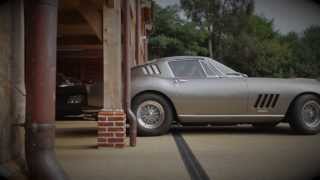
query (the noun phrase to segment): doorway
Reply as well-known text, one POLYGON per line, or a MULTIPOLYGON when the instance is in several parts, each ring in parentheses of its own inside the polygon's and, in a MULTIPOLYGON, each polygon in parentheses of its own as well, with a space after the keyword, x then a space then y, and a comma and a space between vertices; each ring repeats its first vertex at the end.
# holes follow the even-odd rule
POLYGON ((84 1, 62 0, 59 5, 57 57, 57 82, 56 109, 57 118, 63 118, 67 117, 80 118, 89 116, 93 113, 86 113, 95 110, 101 109, 103 102, 103 92, 102 88, 103 76, 103 53, 102 30, 102 5, 96 1, 84 1))

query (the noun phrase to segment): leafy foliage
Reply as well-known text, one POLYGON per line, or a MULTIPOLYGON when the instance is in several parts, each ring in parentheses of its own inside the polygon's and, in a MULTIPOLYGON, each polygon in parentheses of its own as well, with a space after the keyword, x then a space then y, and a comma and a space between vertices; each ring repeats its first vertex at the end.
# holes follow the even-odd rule
POLYGON ((227 47, 224 52, 224 59, 226 64, 242 72, 246 73, 251 76, 273 76, 280 77, 289 76, 292 70, 289 62, 292 58, 292 50, 287 42, 283 41, 279 38, 281 35, 273 30, 273 23, 265 18, 257 16, 251 16, 249 20, 245 31, 241 32, 238 36, 234 36, 225 40, 226 46, 227 47))
POLYGON ((245 29, 247 22, 249 16, 253 13, 254 5, 253 0, 181 0, 181 4, 186 13, 188 17, 200 27, 208 32, 208 48, 210 57, 217 58, 221 56, 221 52, 223 48, 223 39, 227 36, 235 36, 240 32, 245 29))
POLYGON ((253 2, 249 0, 180 0, 185 13, 188 18, 181 18, 181 12, 177 6, 162 8, 155 5, 155 19, 154 24, 155 28, 150 39, 150 54, 151 58, 180 55, 190 55, 211 56, 238 71, 253 76, 280 77, 320 77, 320 26, 313 26, 305 30, 303 34, 297 34, 293 32, 284 35, 274 30, 273 21, 253 14, 254 6, 253 2))
POLYGON ((195 23, 183 20, 178 15, 179 11, 177 6, 174 6, 166 8, 162 8, 155 4, 154 13, 155 11, 154 26, 154 30, 149 40, 150 52, 151 59, 161 57, 171 56, 186 55, 198 55, 207 56, 208 52, 205 43, 207 37, 207 33, 196 27, 195 23))
POLYGON ((295 64, 294 64, 296 72, 297 75, 301 77, 320 77, 320 27, 318 26, 313 26, 307 29, 306 29, 302 37, 300 38, 295 37, 291 38, 292 45, 296 60, 295 64))

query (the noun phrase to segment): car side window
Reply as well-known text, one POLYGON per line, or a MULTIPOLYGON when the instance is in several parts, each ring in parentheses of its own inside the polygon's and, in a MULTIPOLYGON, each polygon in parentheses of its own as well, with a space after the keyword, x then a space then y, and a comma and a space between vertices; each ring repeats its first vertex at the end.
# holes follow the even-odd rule
POLYGON ((210 78, 210 76, 213 77, 222 76, 222 73, 220 72, 214 67, 212 65, 205 62, 201 61, 201 65, 202 65, 205 71, 210 78))
POLYGON ((186 78, 204 78, 205 76, 205 74, 203 70, 199 61, 197 60, 181 60, 177 61, 173 61, 169 62, 169 65, 173 72, 175 76, 175 77, 186 78))

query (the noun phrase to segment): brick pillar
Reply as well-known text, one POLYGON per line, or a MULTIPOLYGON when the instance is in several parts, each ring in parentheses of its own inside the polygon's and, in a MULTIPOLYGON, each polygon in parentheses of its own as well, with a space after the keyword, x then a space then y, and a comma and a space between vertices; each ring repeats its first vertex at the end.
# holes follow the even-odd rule
POLYGON ((110 147, 121 148, 125 147, 126 127, 125 129, 126 121, 126 116, 124 112, 122 111, 103 111, 99 113, 98 118, 98 140, 97 138, 98 147, 110 147))

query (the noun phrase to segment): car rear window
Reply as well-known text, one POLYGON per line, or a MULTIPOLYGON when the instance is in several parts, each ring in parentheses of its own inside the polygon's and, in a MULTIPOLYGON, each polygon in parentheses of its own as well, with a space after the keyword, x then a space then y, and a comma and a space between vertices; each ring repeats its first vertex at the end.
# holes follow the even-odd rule
POLYGON ((223 76, 222 75, 215 67, 212 66, 212 65, 205 62, 201 62, 202 65, 206 72, 209 77, 223 76))
POLYGON ((188 78, 204 78, 205 76, 205 74, 203 70, 199 61, 197 60, 176 60, 178 61, 173 61, 169 62, 169 65, 173 72, 175 76, 175 77, 188 78))

